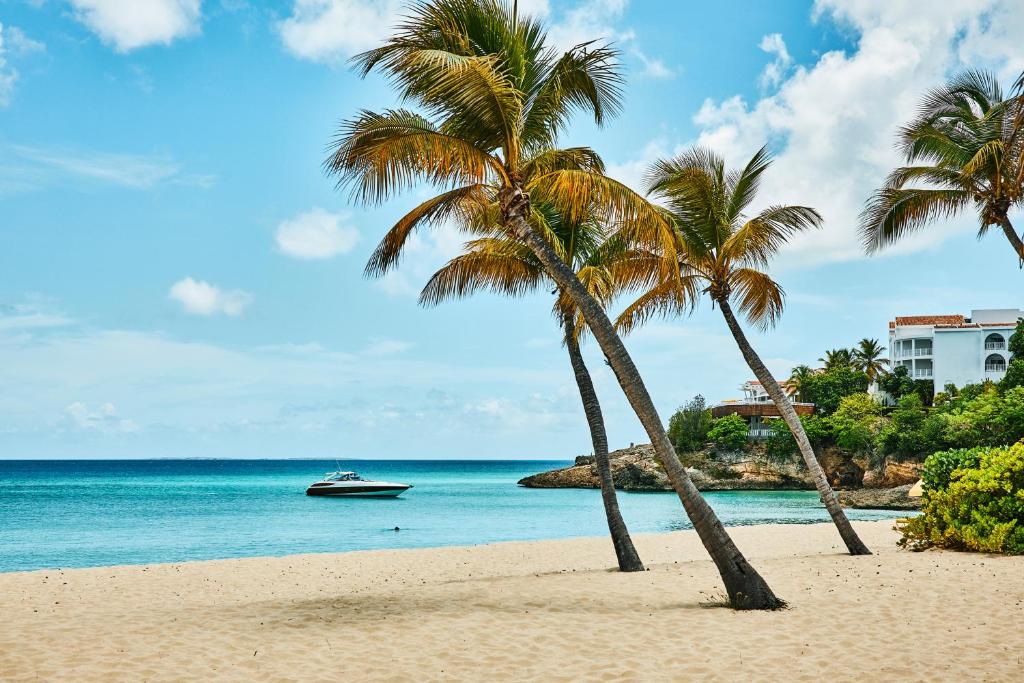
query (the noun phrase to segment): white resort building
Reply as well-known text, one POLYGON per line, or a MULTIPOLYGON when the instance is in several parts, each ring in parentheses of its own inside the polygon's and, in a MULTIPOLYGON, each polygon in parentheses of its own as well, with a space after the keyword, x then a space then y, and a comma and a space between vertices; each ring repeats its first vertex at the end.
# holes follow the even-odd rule
POLYGON ((889 350, 892 367, 905 366, 914 379, 934 380, 936 393, 950 383, 958 387, 987 380, 998 381, 1004 377, 1009 357, 1007 345, 1019 318, 1024 317, 1024 311, 1017 309, 982 309, 972 311, 970 318, 959 315, 913 316, 898 317, 889 323, 889 350))

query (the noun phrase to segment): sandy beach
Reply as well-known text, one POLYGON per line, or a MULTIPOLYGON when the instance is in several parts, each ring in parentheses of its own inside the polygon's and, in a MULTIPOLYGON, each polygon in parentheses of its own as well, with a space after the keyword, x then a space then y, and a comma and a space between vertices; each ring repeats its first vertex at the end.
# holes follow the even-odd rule
POLYGON ((829 524, 734 527, 733 537, 790 607, 774 613, 738 613, 723 607, 717 576, 692 531, 638 536, 637 545, 651 571, 625 575, 610 571, 611 548, 604 537, 481 546, 243 559, 142 566, 0 574, 0 680, 124 680, 820 680, 1020 680, 1024 656, 1024 559, 938 551, 913 553, 897 549, 891 521, 855 524, 877 555, 855 558, 841 553, 838 536, 829 524))

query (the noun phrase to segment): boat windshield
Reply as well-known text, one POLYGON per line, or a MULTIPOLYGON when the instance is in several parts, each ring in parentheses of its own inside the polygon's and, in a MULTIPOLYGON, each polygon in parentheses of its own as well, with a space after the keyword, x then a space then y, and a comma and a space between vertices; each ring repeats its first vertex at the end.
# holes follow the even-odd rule
POLYGON ((325 481, 357 481, 362 480, 356 472, 330 472, 325 475, 325 481))

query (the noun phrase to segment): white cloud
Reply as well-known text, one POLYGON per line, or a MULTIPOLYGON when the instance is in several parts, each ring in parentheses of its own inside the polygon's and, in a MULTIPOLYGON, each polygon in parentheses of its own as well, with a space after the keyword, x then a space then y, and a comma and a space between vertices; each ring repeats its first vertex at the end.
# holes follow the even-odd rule
POLYGON ((351 251, 360 237, 356 229, 346 225, 349 215, 344 213, 332 213, 316 206, 309 211, 281 223, 276 232, 276 243, 283 253, 302 259, 326 259, 351 251))
MULTIPOLYGON (((776 161, 764 179, 755 210, 768 203, 791 203, 813 206, 824 215, 825 229, 796 239, 779 259, 782 266, 800 267, 863 258, 857 230, 860 211, 874 189, 901 160, 893 145, 897 128, 912 116, 923 93, 944 81, 952 71, 981 63, 1012 76, 1024 65, 1024 45, 1015 29, 1024 25, 1024 4, 1001 0, 961 0, 945 3, 894 3, 887 0, 817 0, 815 11, 817 18, 839 22, 856 36, 856 47, 849 52, 833 51, 823 54, 812 65, 791 65, 784 71, 766 72, 771 81, 778 75, 777 89, 750 104, 738 95, 719 101, 707 100, 693 119, 701 131, 690 143, 715 148, 733 166, 745 163, 758 148, 768 142, 776 153, 776 161)), ((958 230, 975 230, 976 219, 968 214, 958 220, 941 223, 886 251, 887 255, 933 248, 958 230)), ((790 58, 782 40, 769 36, 761 42, 780 67, 790 58)), ((628 175, 637 173, 635 160, 611 168, 628 175)), ((662 151, 674 147, 658 141, 662 151)))
POLYGON ((28 55, 46 51, 46 45, 42 42, 33 39, 26 35, 20 28, 11 26, 4 29, 4 37, 6 41, 6 46, 13 54, 20 55, 28 55))
POLYGON ((400 14, 402 3, 398 0, 294 0, 291 16, 279 23, 278 27, 286 49, 299 58, 326 63, 340 62, 355 54, 379 45, 389 34, 400 14))
POLYGON ((101 405, 98 410, 92 411, 85 402, 76 401, 65 408, 64 412, 74 426, 82 430, 93 431, 106 434, 129 433, 139 432, 139 425, 132 420, 119 417, 115 406, 111 403, 107 402, 101 405))
POLYGON ((201 12, 201 0, 70 0, 78 20, 100 37, 103 42, 111 45, 119 52, 127 52, 137 48, 158 44, 168 45, 176 39, 197 34, 200 30, 201 12))
POLYGON ((759 45, 760 49, 767 53, 775 56, 775 60, 766 66, 761 74, 760 81, 762 87, 768 87, 777 86, 782 80, 786 72, 792 63, 792 58, 781 35, 777 32, 763 37, 759 45))
POLYGON ((175 283, 170 289, 168 297, 182 304, 185 312, 196 315, 211 316, 217 314, 222 314, 235 317, 241 315, 252 300, 252 295, 242 290, 223 290, 205 281, 198 281, 189 276, 175 283))
POLYGON ((640 74, 649 78, 662 79, 667 79, 672 78, 676 75, 674 70, 665 65, 663 61, 659 59, 649 57, 637 48, 633 48, 631 52, 642 64, 643 68, 640 74))

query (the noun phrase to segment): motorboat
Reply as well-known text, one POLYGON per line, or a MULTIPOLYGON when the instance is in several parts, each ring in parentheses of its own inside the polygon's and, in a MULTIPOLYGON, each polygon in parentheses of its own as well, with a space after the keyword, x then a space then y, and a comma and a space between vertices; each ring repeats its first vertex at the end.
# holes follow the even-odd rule
POLYGON ((369 480, 361 478, 356 472, 348 471, 336 471, 325 474, 322 480, 311 484, 306 490, 306 495, 317 496, 378 497, 395 497, 412 487, 411 485, 392 482, 369 480))

